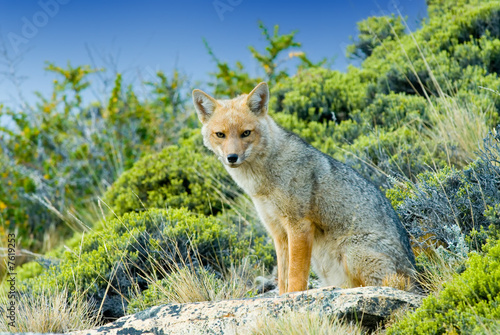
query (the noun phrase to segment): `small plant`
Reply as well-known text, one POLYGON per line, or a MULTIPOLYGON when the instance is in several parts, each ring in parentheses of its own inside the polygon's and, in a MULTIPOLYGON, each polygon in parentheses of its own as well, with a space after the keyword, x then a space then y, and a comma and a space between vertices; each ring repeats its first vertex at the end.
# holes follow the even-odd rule
POLYGON ((256 84, 261 81, 268 81, 270 85, 273 85, 289 75, 286 69, 277 69, 289 59, 297 58, 300 62, 297 68, 301 69, 319 67, 326 63, 326 59, 316 63, 309 60, 304 52, 289 52, 287 57, 283 58, 282 54, 291 49, 298 48, 302 45, 294 39, 297 31, 286 34, 279 34, 279 25, 274 26, 273 34, 270 34, 267 27, 260 21, 259 26, 268 44, 264 52, 260 52, 254 47, 250 45, 249 49, 253 57, 259 64, 262 68, 265 75, 264 77, 251 77, 249 73, 245 71, 243 64, 238 61, 233 69, 227 63, 218 59, 206 40, 204 40, 205 47, 217 66, 218 72, 212 73, 216 82, 208 84, 214 87, 214 95, 221 96, 233 97, 244 92, 250 92, 256 84))

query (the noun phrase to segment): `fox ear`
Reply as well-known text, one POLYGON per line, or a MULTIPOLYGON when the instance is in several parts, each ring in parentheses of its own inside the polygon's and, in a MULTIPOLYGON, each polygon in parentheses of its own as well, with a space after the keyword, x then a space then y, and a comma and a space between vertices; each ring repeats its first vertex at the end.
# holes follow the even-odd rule
POLYGON ((217 105, 218 104, 216 100, 204 92, 198 89, 194 89, 192 93, 193 102, 198 115, 199 120, 203 123, 207 122, 212 115, 217 105))
POLYGON ((247 104, 251 111, 257 115, 263 115, 267 113, 269 97, 269 91, 267 83, 262 82, 256 86, 248 95, 247 100, 247 104))

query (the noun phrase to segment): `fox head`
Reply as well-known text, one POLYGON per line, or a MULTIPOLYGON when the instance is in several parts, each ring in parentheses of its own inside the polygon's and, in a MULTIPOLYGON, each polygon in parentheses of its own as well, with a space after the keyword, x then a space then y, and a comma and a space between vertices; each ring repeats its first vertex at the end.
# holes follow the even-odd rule
POLYGON ((194 104, 199 118, 203 125, 202 132, 205 146, 215 153, 226 166, 233 168, 238 167, 242 164, 250 162, 265 141, 263 135, 265 128, 269 97, 268 85, 264 81, 255 87, 249 94, 242 95, 230 100, 216 100, 201 90, 195 89, 192 94, 194 104))

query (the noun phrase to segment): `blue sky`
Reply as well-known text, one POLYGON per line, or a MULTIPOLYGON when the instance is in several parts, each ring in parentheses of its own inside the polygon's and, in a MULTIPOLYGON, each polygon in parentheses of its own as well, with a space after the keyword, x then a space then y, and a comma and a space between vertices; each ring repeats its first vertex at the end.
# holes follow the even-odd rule
MULTIPOLYGON (((90 64, 89 48, 98 66, 116 66, 116 70, 124 73, 126 80, 135 84, 157 70, 162 70, 168 74, 177 66, 193 83, 199 82, 201 87, 208 78, 208 73, 215 70, 215 65, 206 52, 202 38, 207 40, 219 58, 232 64, 237 60, 242 61, 251 73, 256 73, 258 67, 249 55, 248 46, 252 45, 261 51, 266 44, 257 26, 258 20, 262 20, 269 28, 278 23, 283 34, 298 29, 297 40, 302 43, 302 48, 314 62, 325 57, 334 59, 333 69, 345 70, 349 62, 345 57, 345 47, 350 43, 349 36, 356 36, 356 22, 370 16, 399 11, 408 18, 408 23, 413 29, 419 20, 427 16, 425 0, 382 0, 306 1, 218 0, 138 1, 52 0, 0 0, 0 35, 7 51, 11 58, 21 57, 16 72, 26 78, 19 88, 30 102, 35 101, 32 92, 39 91, 46 95, 50 92, 53 76, 44 72, 45 61, 50 61, 58 65, 65 65, 70 60, 72 65, 90 64)), ((0 103, 17 104, 18 100, 15 86, 4 76, 0 74, 0 103)), ((0 65, 0 71, 6 71, 6 65, 0 65)))

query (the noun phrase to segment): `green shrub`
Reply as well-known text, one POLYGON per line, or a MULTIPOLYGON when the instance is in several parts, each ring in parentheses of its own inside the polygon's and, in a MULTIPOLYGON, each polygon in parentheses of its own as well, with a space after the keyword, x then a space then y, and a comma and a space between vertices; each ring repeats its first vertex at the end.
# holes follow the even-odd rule
MULTIPOLYGON (((431 151, 421 134, 415 128, 403 126, 394 130, 386 130, 382 128, 368 132, 360 136, 350 145, 344 145, 343 147, 346 152, 343 160, 349 165, 353 167, 365 177, 369 179, 377 185, 387 189, 391 187, 393 178, 401 178, 407 180, 414 180, 416 175, 427 170, 430 164, 440 167, 446 164, 445 157, 443 157, 443 151, 437 150, 431 151)), ((342 159, 339 155, 334 158, 342 159)))
POLYGON ((216 218, 192 214, 185 209, 153 209, 140 213, 128 213, 123 216, 105 223, 101 229, 85 235, 81 243, 70 251, 65 251, 59 261, 52 264, 41 274, 25 282, 25 289, 36 290, 44 285, 66 287, 70 290, 87 290, 90 298, 97 300, 99 307, 108 287, 107 296, 103 306, 104 317, 115 317, 123 315, 122 303, 127 304, 120 298, 122 294, 126 299, 133 284, 146 289, 147 283, 146 278, 158 272, 159 267, 168 272, 174 263, 180 266, 187 263, 206 268, 219 273, 242 257, 241 252, 250 253, 250 240, 237 239, 237 232, 230 226, 226 225, 216 218))
POLYGON ((302 120, 297 114, 273 113, 273 118, 283 127, 296 133, 309 143, 321 151, 355 168, 364 176, 371 180, 376 184, 385 188, 391 187, 387 175, 400 176, 412 179, 419 173, 427 170, 429 164, 441 166, 447 162, 442 149, 435 145, 430 146, 425 143, 425 136, 421 133, 423 125, 428 118, 426 114, 427 102, 421 97, 398 94, 377 95, 372 104, 368 105, 364 110, 356 110, 351 113, 351 119, 336 123, 332 121, 319 122, 302 120))
MULTIPOLYGON (((426 172, 417 177, 418 182, 414 184, 410 182, 399 184, 395 188, 388 190, 387 195, 395 208, 403 224, 413 237, 418 240, 426 236, 449 245, 457 242, 449 233, 449 229, 458 225, 462 233, 466 235, 498 223, 485 211, 500 204, 500 168, 497 163, 500 156, 500 134, 495 135, 491 134, 484 140, 484 148, 480 158, 462 170, 447 167, 436 172, 426 172)), ((474 239, 472 247, 476 249, 480 249, 485 240, 474 239)))
POLYGON ((422 97, 413 95, 397 94, 391 92, 387 95, 377 94, 370 104, 363 111, 359 111, 352 117, 360 122, 362 120, 373 127, 380 127, 393 129, 413 123, 419 124, 428 122, 429 118, 427 114, 427 110, 429 106, 428 102, 422 97))
POLYGON ((357 39, 354 44, 350 45, 347 49, 347 55, 351 58, 355 58, 364 59, 372 54, 373 49, 381 44, 384 39, 392 39, 404 35, 405 31, 405 27, 402 22, 400 17, 393 16, 370 17, 365 20, 358 22, 357 25, 359 33, 357 39))
POLYGON ((496 333, 500 328, 500 246, 499 240, 492 240, 486 245, 484 254, 472 254, 467 262, 467 269, 462 274, 458 275, 450 282, 444 284, 444 289, 436 296, 432 295, 425 298, 421 307, 393 325, 388 330, 388 334, 481 334, 496 333))
POLYGON ((338 120, 339 121, 348 119, 351 111, 362 108, 365 103, 366 91, 367 87, 359 70, 353 67, 345 74, 337 71, 333 71, 322 68, 317 68, 301 71, 294 76, 283 80, 273 87, 272 86, 270 109, 276 112, 282 112, 290 114, 296 114, 301 119, 308 121, 338 120))
POLYGON ((87 291, 88 299, 96 301, 96 306, 103 304, 103 315, 107 318, 114 318, 122 316, 133 291, 146 289, 151 281, 161 280, 163 275, 187 265, 195 269, 202 268, 219 278, 223 277, 226 271, 246 258, 253 264, 263 264, 270 268, 275 264, 275 258, 270 239, 260 231, 256 231, 252 226, 234 224, 237 219, 227 213, 224 221, 219 218, 191 213, 186 208, 151 209, 138 213, 127 213, 120 217, 103 223, 99 229, 82 236, 80 240, 74 238, 70 243, 71 250, 61 251, 53 254, 54 258, 47 262, 40 262, 45 269, 41 269, 39 264, 30 263, 23 265, 21 291, 37 291, 49 286, 72 290, 87 291))
MULTIPOLYGON (((476 67, 484 69, 498 75, 496 63, 494 56, 497 52, 497 41, 500 36, 500 26, 499 22, 500 6, 498 1, 464 1, 458 4, 450 1, 442 1, 442 6, 448 6, 449 10, 445 11, 440 15, 431 15, 429 21, 422 23, 422 28, 410 35, 402 36, 398 39, 385 39, 382 44, 374 48, 372 54, 362 63, 362 68, 374 75, 373 81, 377 84, 378 93, 403 92, 410 94, 424 94, 437 95, 439 89, 450 95, 455 94, 457 90, 462 89, 466 90, 470 88, 463 84, 470 80, 462 74, 463 70, 469 67, 476 67), (459 56, 467 54, 465 58, 454 58, 455 55, 459 56), (480 48, 472 47, 477 44, 480 48)), ((480 77, 476 77, 476 87, 480 77)))
POLYGON ((104 200, 117 216, 129 212, 138 212, 150 208, 185 207, 190 210, 208 215, 214 215, 222 211, 225 201, 232 199, 238 195, 238 188, 227 174, 222 165, 213 154, 204 148, 201 142, 201 137, 199 134, 180 141, 179 145, 168 146, 159 153, 146 156, 133 165, 131 169, 124 172, 113 185, 109 188, 104 196, 104 200))

